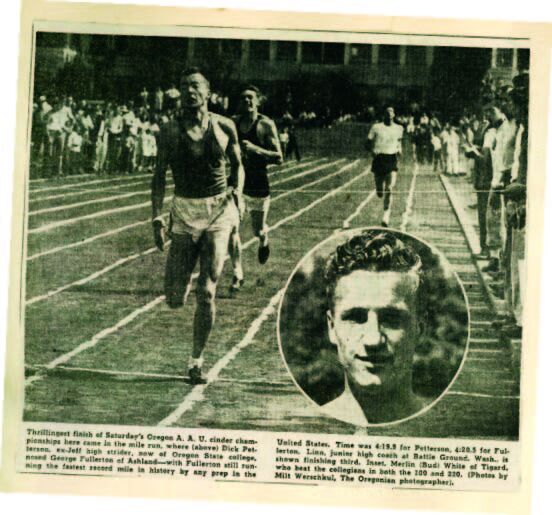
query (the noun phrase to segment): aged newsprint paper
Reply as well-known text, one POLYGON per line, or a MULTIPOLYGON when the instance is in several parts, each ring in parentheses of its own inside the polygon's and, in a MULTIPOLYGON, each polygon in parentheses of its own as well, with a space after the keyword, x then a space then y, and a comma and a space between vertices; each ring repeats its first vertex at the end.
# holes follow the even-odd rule
POLYGON ((531 493, 540 278, 551 37, 551 25, 333 15, 57 3, 28 0, 22 3, 6 382, 0 486, 2 490, 378 507, 528 513, 531 493))

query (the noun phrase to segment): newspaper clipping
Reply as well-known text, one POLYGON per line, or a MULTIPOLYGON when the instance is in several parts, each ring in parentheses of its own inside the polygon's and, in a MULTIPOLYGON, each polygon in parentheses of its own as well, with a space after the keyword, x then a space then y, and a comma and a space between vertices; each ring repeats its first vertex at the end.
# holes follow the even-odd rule
POLYGON ((533 92, 547 71, 529 27, 467 25, 444 37, 429 23, 388 31, 366 18, 362 30, 351 21, 349 31, 330 17, 318 17, 323 25, 278 17, 269 30, 261 14, 239 24, 239 13, 120 8, 122 24, 107 23, 114 5, 87 12, 74 5, 39 10, 41 2, 28 2, 22 21, 21 93, 25 102, 15 183, 15 222, 3 479, 6 488, 73 475, 91 481, 165 479, 186 492, 206 484, 323 486, 348 488, 353 500, 384 489, 499 494, 496 506, 506 510, 514 495, 527 492, 532 392, 525 379, 536 349, 536 311, 528 319, 527 290, 538 288, 538 265, 529 267, 540 232, 542 201, 528 206, 529 188, 537 200, 543 173, 542 143, 546 97, 533 92))

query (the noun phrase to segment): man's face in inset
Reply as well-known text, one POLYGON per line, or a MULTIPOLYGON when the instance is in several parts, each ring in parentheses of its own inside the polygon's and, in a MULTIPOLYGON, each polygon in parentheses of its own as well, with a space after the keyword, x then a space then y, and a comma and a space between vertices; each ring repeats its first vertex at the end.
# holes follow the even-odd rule
POLYGON ((349 383, 355 389, 366 388, 370 394, 389 393, 401 388, 411 388, 414 351, 418 334, 418 328, 414 306, 419 280, 415 273, 399 272, 377 272, 357 270, 338 279, 335 289, 333 309, 327 311, 329 340, 337 346, 339 360, 343 367, 349 383))
POLYGON ((245 114, 257 111, 260 104, 259 96, 255 90, 247 89, 242 92, 240 96, 240 109, 243 114, 245 114))
POLYGON ((198 108, 204 105, 207 101, 210 95, 210 90, 208 82, 201 73, 194 73, 182 77, 181 84, 180 83, 182 101, 184 106, 190 108, 198 108))

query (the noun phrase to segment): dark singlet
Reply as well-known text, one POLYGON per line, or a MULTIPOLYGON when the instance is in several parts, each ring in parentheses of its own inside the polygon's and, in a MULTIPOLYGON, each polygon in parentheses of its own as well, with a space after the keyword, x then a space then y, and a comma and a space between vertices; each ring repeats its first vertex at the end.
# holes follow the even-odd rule
MULTIPOLYGON (((252 154, 248 155, 242 154, 245 176, 243 193, 249 196, 259 198, 263 198, 268 196, 270 192, 267 171, 267 163, 264 157, 252 154)), ((253 144, 258 146, 264 149, 264 145, 259 138, 257 130, 259 122, 263 117, 263 115, 259 115, 247 132, 241 132, 240 125, 240 120, 237 121, 238 136, 240 143, 245 140, 249 141, 253 144)))
POLYGON ((219 195, 226 192, 227 187, 225 150, 221 146, 216 137, 213 126, 216 122, 209 114, 209 124, 202 140, 196 144, 191 140, 183 126, 175 120, 169 129, 169 163, 172 169, 176 196, 187 198, 204 198, 219 195), (197 156, 193 146, 203 144, 203 149, 197 156))

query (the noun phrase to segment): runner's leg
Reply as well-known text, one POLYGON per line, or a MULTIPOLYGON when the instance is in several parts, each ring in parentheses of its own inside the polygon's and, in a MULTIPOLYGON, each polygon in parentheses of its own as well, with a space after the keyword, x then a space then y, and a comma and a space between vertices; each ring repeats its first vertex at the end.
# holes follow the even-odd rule
POLYGON ((378 198, 382 198, 384 194, 384 175, 377 173, 374 174, 375 187, 378 198))
POLYGON ((171 308, 177 308, 183 305, 186 291, 189 284, 192 273, 197 261, 199 253, 199 244, 194 242, 191 235, 187 234, 173 234, 172 241, 169 251, 166 264, 164 289, 167 303, 171 308))
POLYGON ((266 211, 256 210, 252 210, 251 215, 252 229, 255 236, 259 238, 260 244, 262 246, 266 245, 267 240, 268 242, 267 226, 266 222, 268 213, 266 211))
POLYGON ((233 276, 232 288, 239 288, 240 283, 243 279, 243 271, 241 257, 241 240, 239 230, 239 226, 235 225, 232 229, 229 239, 228 247, 228 251, 231 263, 232 264, 233 276))
POLYGON ((201 368, 200 360, 213 326, 215 318, 215 298, 217 282, 221 274, 228 247, 229 235, 229 230, 219 230, 204 233, 199 241, 200 251, 200 270, 196 290, 197 305, 194 320, 194 328, 192 358, 197 366, 201 368))
POLYGON ((384 192, 383 197, 383 211, 382 224, 388 227, 390 218, 392 202, 392 193, 396 182, 397 172, 393 171, 390 173, 385 175, 383 179, 383 188, 384 192))
POLYGON ((267 261, 269 256, 268 235, 268 228, 267 221, 269 206, 269 198, 265 199, 262 199, 262 205, 261 209, 256 208, 251 210, 251 217, 252 229, 255 236, 259 238, 259 249, 258 258, 260 263, 263 264, 267 261))

